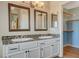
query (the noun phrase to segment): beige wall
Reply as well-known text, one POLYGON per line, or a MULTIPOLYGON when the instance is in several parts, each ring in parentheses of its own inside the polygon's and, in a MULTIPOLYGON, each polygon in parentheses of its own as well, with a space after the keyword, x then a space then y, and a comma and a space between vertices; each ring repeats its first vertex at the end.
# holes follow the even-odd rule
MULTIPOLYGON (((31 20, 30 18, 31 31, 23 31, 13 32, 9 32, 9 31, 8 27, 9 29, 8 22, 9 22, 8 17, 8 2, 1 2, 0 5, 1 5, 0 8, 0 16, 2 16, 0 20, 1 23, 0 24, 1 28, 0 26, 1 30, 0 28, 1 34, 2 35, 13 35, 24 34, 28 35, 26 34, 37 34, 42 33, 40 34, 44 33, 48 33, 48 31, 41 31, 43 32, 38 31, 34 31, 34 25, 33 27, 34 21, 34 9, 32 8, 30 8, 30 14, 31 18, 30 16, 31 20), (3 25, 3 26, 2 27, 2 25, 3 25)), ((18 4, 20 3, 14 3, 16 4, 24 6, 29 7, 28 5, 18 4)), ((45 10, 47 12, 49 11, 47 10, 48 8, 45 9, 39 9, 41 10, 45 10)), ((48 18, 48 20, 49 20, 49 19, 48 18)))
POLYGON ((50 14, 53 13, 53 14, 57 14, 58 16, 58 29, 56 28, 51 28, 50 32, 55 33, 59 33, 60 35, 60 52, 59 56, 62 57, 63 57, 63 6, 61 4, 57 4, 52 2, 49 3, 50 5, 49 4, 50 8, 50 14))
MULTIPOLYGON (((8 23, 9 21, 8 21, 8 2, 0 2, 0 57, 2 57, 2 39, 1 39, 2 36, 7 36, 7 35, 28 35, 28 34, 47 34, 47 33, 52 33, 53 34, 53 33, 60 33, 61 36, 62 36, 62 29, 61 29, 62 28, 62 6, 61 5, 54 5, 54 4, 50 3, 49 4, 46 2, 46 8, 43 9, 40 9, 40 10, 43 10, 48 12, 48 27, 49 28, 48 31, 34 31, 34 26, 33 26, 34 25, 34 13, 33 13, 34 12, 34 9, 33 8, 30 8, 30 12, 31 13, 30 16, 31 16, 31 19, 30 19, 31 21, 30 21, 30 25, 31 25, 31 31, 22 31, 20 32, 19 30, 18 32, 9 32, 9 29, 8 29, 9 28, 8 23), (50 28, 50 17, 51 15, 50 15, 52 13, 58 14, 58 21, 59 21, 59 29, 55 29, 53 28, 54 30, 52 30, 52 28, 50 28), (49 6, 51 6, 49 7, 49 6), (59 31, 57 32, 57 31, 59 31)), ((14 2, 15 4, 22 5, 22 6, 27 6, 27 7, 30 7, 29 5, 23 4, 22 3, 16 3, 14 2)), ((60 37, 62 43, 62 37, 60 37)), ((62 52, 61 55, 62 55, 62 52)), ((13 2, 12 2, 13 3, 13 2)), ((39 8, 38 8, 39 9, 39 8)), ((61 46, 62 47, 62 46, 61 46)))

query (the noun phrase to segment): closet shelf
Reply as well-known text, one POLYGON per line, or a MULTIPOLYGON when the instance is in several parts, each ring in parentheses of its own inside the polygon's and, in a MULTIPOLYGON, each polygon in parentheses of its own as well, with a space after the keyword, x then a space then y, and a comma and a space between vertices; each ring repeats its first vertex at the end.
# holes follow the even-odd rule
POLYGON ((67 12, 63 12, 65 16, 72 16, 73 14, 67 12))
POLYGON ((68 22, 79 21, 79 20, 69 20, 65 21, 68 22))
POLYGON ((65 32, 73 32, 73 30, 62 30, 65 32))

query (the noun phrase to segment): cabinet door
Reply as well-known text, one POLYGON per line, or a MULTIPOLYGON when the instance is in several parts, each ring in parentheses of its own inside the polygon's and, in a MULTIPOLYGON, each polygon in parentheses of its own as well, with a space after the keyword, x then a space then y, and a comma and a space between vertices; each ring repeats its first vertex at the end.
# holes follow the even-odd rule
POLYGON ((27 58, 27 54, 24 52, 20 53, 19 53, 8 56, 8 58, 27 58))
POLYGON ((54 56, 58 55, 59 51, 59 44, 57 43, 55 43, 53 47, 53 56, 54 56))
POLYGON ((53 55, 53 51, 52 46, 46 46, 48 47, 44 47, 43 50, 43 57, 46 58, 54 56, 53 55))
POLYGON ((28 58, 40 58, 40 48, 32 48, 34 49, 29 49, 28 58))

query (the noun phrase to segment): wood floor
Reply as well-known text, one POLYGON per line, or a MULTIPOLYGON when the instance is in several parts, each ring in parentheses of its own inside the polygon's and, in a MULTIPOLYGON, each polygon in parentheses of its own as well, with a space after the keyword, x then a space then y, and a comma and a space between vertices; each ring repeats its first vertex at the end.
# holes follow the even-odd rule
POLYGON ((72 47, 68 46, 64 47, 64 58, 79 58, 79 49, 77 48, 72 47))

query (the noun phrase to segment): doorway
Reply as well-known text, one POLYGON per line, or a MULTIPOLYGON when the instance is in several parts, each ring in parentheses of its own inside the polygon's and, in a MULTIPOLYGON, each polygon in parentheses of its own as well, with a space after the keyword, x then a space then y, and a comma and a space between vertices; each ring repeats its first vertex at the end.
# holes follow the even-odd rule
POLYGON ((71 9, 69 10, 65 9, 63 13, 64 13, 64 17, 63 26, 63 38, 64 42, 63 40, 64 48, 63 46, 64 52, 64 57, 67 58, 65 57, 70 58, 79 58, 79 15, 78 17, 79 13, 78 10, 79 12, 79 8, 73 8, 75 9, 71 9), (75 17, 74 15, 75 13, 75 17))

